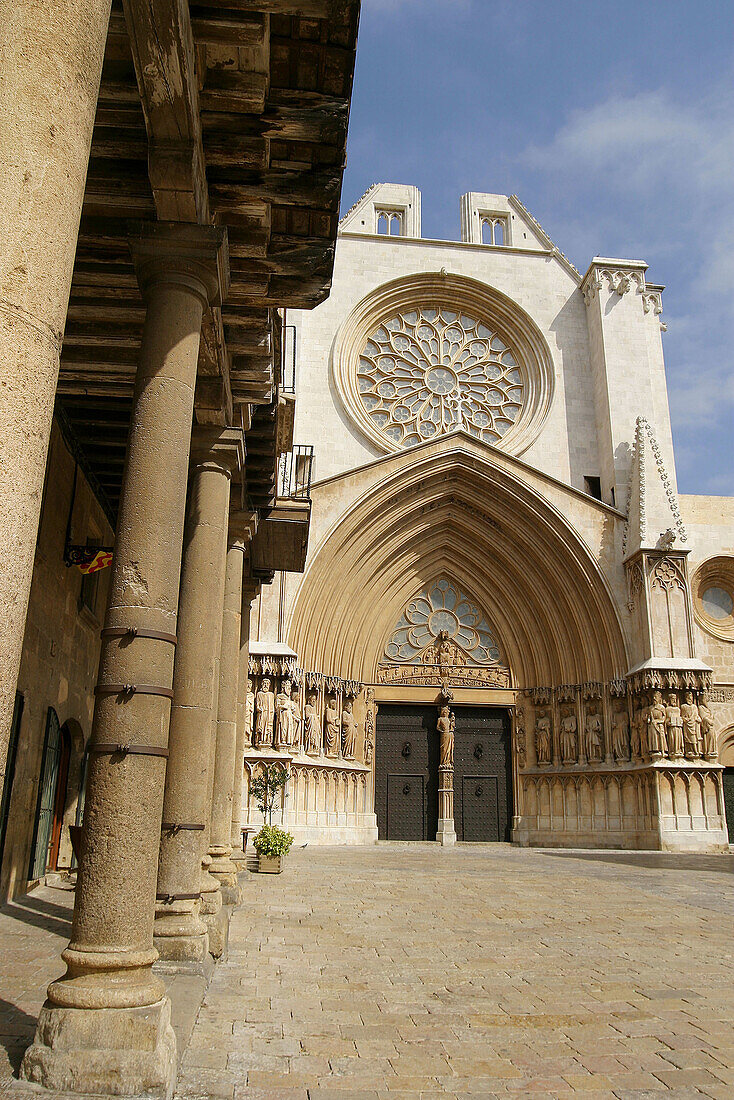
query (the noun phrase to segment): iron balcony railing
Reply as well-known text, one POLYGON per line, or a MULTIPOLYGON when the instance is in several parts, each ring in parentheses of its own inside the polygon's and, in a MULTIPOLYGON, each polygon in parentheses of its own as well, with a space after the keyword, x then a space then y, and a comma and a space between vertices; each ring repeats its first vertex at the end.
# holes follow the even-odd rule
POLYGON ((290 451, 282 455, 279 462, 278 481, 278 497, 299 500, 310 500, 312 468, 313 463, 314 449, 312 445, 294 445, 290 451))

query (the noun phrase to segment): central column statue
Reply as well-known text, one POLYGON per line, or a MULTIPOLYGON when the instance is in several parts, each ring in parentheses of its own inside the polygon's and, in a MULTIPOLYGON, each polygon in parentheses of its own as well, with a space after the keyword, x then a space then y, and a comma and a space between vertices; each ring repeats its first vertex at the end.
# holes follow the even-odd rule
POLYGON ((447 702, 439 705, 439 716, 437 722, 437 730, 439 737, 439 813, 437 840, 444 846, 456 843, 453 802, 454 762, 455 718, 447 702))

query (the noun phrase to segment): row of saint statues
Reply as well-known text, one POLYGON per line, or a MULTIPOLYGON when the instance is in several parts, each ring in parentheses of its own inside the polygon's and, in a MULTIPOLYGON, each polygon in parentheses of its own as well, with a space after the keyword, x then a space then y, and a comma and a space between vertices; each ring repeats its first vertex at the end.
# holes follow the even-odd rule
POLYGON ((253 682, 248 677, 245 707, 245 745, 260 749, 268 748, 350 760, 355 759, 360 726, 353 712, 354 704, 352 698, 344 698, 340 714, 336 695, 325 697, 323 723, 318 708, 318 693, 314 691, 307 693, 302 714, 297 697, 298 689, 290 679, 283 679, 277 693, 273 691, 273 681, 264 675, 256 693, 253 689, 253 682))
MULTIPOLYGON (((650 701, 644 696, 634 697, 631 723, 625 703, 613 708, 611 716, 611 754, 616 762, 668 759, 675 760, 715 760, 718 755, 713 715, 706 692, 701 692, 697 703, 693 690, 684 691, 682 703, 677 691, 669 691, 664 700, 662 691, 655 690, 650 701)), ((565 765, 600 763, 605 757, 605 728, 601 701, 590 701, 583 712, 583 725, 581 730, 574 705, 561 705, 558 731, 560 760, 565 765)), ((535 745, 537 764, 550 765, 553 759, 553 711, 548 707, 538 707, 535 717, 535 745)))

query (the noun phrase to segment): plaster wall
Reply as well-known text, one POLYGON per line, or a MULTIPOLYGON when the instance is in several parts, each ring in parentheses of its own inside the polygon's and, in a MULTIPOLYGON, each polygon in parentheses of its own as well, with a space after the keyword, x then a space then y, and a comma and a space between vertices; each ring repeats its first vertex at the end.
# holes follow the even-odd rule
MULTIPOLYGON (((68 722, 71 733, 71 753, 64 824, 74 824, 81 778, 84 746, 90 734, 100 645, 99 636, 107 600, 109 569, 99 572, 93 613, 80 603, 83 576, 76 567, 66 568, 63 557, 66 529, 72 494, 74 460, 66 446, 56 421, 53 426, 18 686, 24 700, 2 865, 1 892, 5 897, 26 891, 48 708, 55 708, 61 726, 68 722)), ((112 545, 113 533, 83 474, 78 472, 71 541, 83 545, 88 537, 99 537, 104 545, 112 545)), ((69 867, 72 855, 67 826, 62 831, 58 866, 69 867)))

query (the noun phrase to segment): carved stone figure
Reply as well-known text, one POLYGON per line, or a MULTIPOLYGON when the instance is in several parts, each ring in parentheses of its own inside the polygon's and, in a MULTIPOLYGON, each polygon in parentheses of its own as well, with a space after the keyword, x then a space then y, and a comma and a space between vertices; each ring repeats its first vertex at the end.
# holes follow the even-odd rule
POLYGON ((707 693, 703 692, 700 696, 699 705, 699 714, 701 726, 702 749, 702 753, 705 759, 710 760, 716 759, 718 755, 717 739, 714 730, 714 718, 709 706, 709 698, 707 693))
POLYGON ((254 715, 255 697, 252 689, 253 687, 252 679, 248 677, 244 708, 244 725, 245 743, 248 747, 252 745, 254 715))
POLYGON ((653 702, 648 711, 647 720, 647 735, 649 750, 653 758, 666 757, 668 753, 668 743, 666 727, 666 709, 662 701, 662 693, 656 689, 653 694, 653 702))
POLYGON ((576 717, 571 708, 563 707, 561 714, 560 732, 561 736, 561 755, 564 764, 574 764, 578 762, 578 725, 576 717))
POLYGON ((375 712, 374 689, 370 688, 367 692, 367 707, 365 723, 364 758, 365 765, 371 765, 374 751, 375 721, 375 712))
POLYGON ((641 760, 644 756, 646 751, 645 724, 646 719, 643 701, 633 696, 633 711, 631 725, 631 757, 635 760, 641 760))
POLYGON ((526 765, 526 739, 525 716, 523 710, 519 709, 515 713, 515 732, 518 761, 518 766, 523 769, 526 765))
POLYGON ((550 764, 552 753, 552 738, 551 721, 545 709, 539 709, 536 716, 535 729, 536 757, 538 764, 550 764))
POLYGON ((307 695, 307 699, 304 709, 304 721, 303 736, 305 752, 310 755, 319 755, 321 751, 321 731, 316 703, 317 697, 315 693, 307 695))
POLYGON ((275 698, 275 709, 277 720, 275 739, 275 745, 279 748, 288 748, 295 743, 294 728, 294 713, 291 696, 292 686, 290 680, 283 680, 281 690, 275 698))
POLYGON ((596 704, 590 704, 585 721, 585 750, 589 763, 602 761, 603 753, 602 733, 603 729, 602 718, 597 712, 596 704))
POLYGON ((273 693, 270 689, 271 682, 268 677, 264 677, 256 696, 255 701, 256 727, 256 746, 271 746, 273 742, 273 727, 275 712, 275 698, 273 693))
POLYGON ((342 754, 344 758, 350 760, 354 759, 355 754, 358 725, 353 713, 353 703, 351 699, 347 699, 344 704, 341 718, 342 734, 342 754))
POLYGON ((626 709, 619 709, 614 711, 612 722, 612 743, 613 753, 616 761, 629 761, 630 757, 630 748, 629 721, 626 709))
POLYGON ((700 758, 702 754, 701 735, 701 721, 699 710, 694 701, 693 691, 687 690, 684 695, 684 701, 680 708, 683 730, 684 751, 687 758, 692 759, 700 758))
POLYGON ((453 768, 455 725, 455 719, 448 705, 442 705, 439 709, 439 717, 437 721, 437 730, 440 739, 439 756, 439 768, 453 768))
POLYGON ((338 757, 339 753, 340 735, 340 719, 336 704, 336 698, 332 696, 326 699, 324 720, 325 724, 325 753, 327 757, 338 757))
POLYGON ((676 692, 669 692, 668 697, 668 704, 665 710, 665 725, 668 743, 668 751, 671 759, 681 759, 684 755, 683 722, 676 692))

